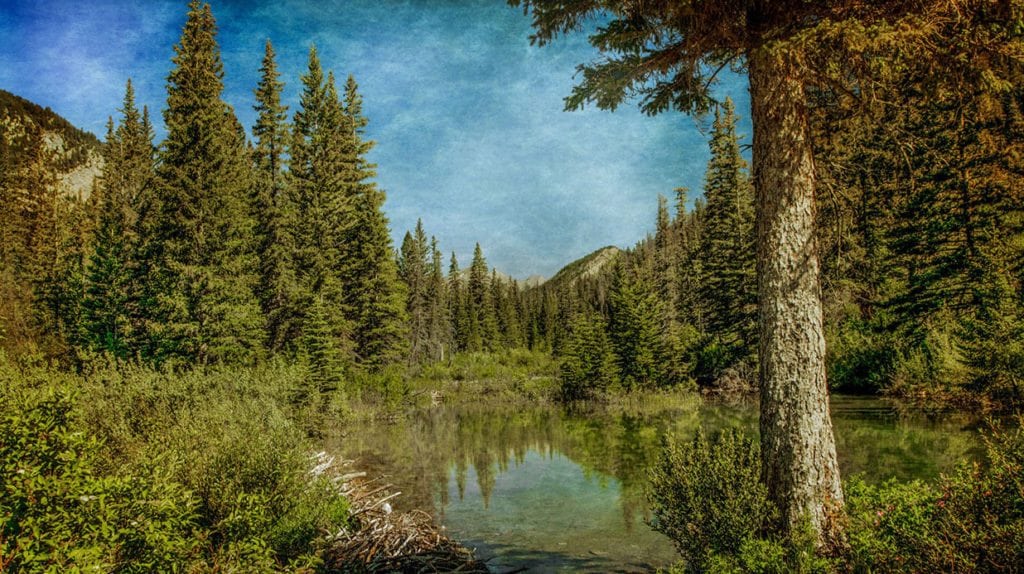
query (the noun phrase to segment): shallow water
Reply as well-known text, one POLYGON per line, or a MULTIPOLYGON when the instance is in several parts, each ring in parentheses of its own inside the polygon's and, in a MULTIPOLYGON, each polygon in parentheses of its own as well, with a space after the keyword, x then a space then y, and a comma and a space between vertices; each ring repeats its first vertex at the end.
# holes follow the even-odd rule
MULTIPOLYGON (((659 452, 661 437, 669 433, 680 439, 691 437, 700 424, 709 431, 734 426, 757 432, 757 403, 730 405, 683 398, 625 413, 598 409, 571 413, 555 407, 520 408, 440 407, 417 412, 397 424, 376 423, 346 430, 333 448, 372 474, 383 474, 403 492, 395 505, 401 509, 420 508, 430 513, 456 539, 473 548, 497 573, 526 568, 531 572, 645 572, 669 565, 677 556, 668 539, 652 531, 643 521, 650 516, 644 498, 648 469, 659 452)), ((890 403, 872 398, 833 396, 832 411, 840 463, 844 476, 861 472, 869 482, 916 478, 933 479, 959 462, 980 456, 979 440, 971 419, 962 415, 929 416, 920 412, 899 410, 890 403)))

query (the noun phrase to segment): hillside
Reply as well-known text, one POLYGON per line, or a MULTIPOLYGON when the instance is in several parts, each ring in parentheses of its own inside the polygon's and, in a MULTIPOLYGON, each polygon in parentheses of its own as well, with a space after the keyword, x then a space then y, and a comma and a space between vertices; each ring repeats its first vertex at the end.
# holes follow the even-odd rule
POLYGON ((612 246, 606 246, 570 263, 564 267, 543 285, 556 287, 562 284, 570 285, 582 279, 594 276, 624 253, 618 247, 612 246))
POLYGON ((68 196, 83 198, 87 197, 95 179, 102 171, 102 144, 96 136, 78 128, 51 110, 4 90, 0 90, 0 169, 10 174, 29 161, 34 151, 41 150, 58 182, 59 190, 68 196))

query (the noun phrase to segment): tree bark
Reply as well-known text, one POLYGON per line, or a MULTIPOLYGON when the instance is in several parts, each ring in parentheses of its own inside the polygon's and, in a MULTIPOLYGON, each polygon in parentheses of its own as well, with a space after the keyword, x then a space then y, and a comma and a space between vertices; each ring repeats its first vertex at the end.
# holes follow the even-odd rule
POLYGON ((817 247, 815 237, 815 173, 799 54, 770 48, 770 43, 750 51, 748 63, 754 133, 753 160, 757 214, 757 265, 759 304, 760 420, 763 476, 769 495, 780 511, 783 530, 792 531, 807 521, 823 545, 837 541, 843 498, 829 409, 825 365, 825 345, 817 247))

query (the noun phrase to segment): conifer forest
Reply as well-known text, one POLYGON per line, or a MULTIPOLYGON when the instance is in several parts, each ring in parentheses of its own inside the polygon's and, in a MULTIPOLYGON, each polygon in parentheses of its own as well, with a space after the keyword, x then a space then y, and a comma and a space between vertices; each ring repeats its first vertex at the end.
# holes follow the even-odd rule
MULTIPOLYGON (((444 2, 328 3, 354 20, 369 10, 381 27, 378 40, 351 40, 371 70, 397 63, 369 55, 395 33, 423 41, 423 54, 399 53, 405 65, 432 49, 421 24, 386 24, 408 12, 488 15, 446 22, 459 71, 467 52, 494 61, 484 67, 499 91, 528 90, 538 101, 556 80, 560 116, 629 124, 653 141, 666 125, 686 125, 701 143, 658 151, 687 159, 687 174, 651 176, 660 190, 641 201, 652 216, 630 222, 624 191, 571 194, 541 207, 586 228, 586 205, 645 229, 624 245, 587 244, 546 279, 504 265, 538 253, 507 253, 515 209, 527 210, 533 175, 515 176, 513 196, 476 186, 462 205, 431 181, 397 210, 410 229, 396 229, 389 212, 406 189, 388 187, 395 156, 374 154, 418 124, 394 121, 374 132, 378 89, 364 90, 328 32, 262 38, 255 54, 224 38, 238 38, 240 10, 226 0, 180 2, 171 16, 174 44, 159 46, 160 63, 141 62, 115 79, 120 103, 108 110, 92 104, 92 119, 108 119, 103 133, 93 133, 19 92, 15 76, 0 72, 0 572, 1024 572, 1024 0, 482 0, 451 6, 444 2), (494 47, 472 44, 486 35, 529 59, 510 76, 494 47), (243 110, 229 72, 237 60, 256 73, 243 110), (146 67, 160 66, 162 85, 149 89, 146 67), (556 78, 540 60, 559 61, 556 78)), ((507 146, 486 169, 534 170, 555 185, 559 172, 507 151, 529 149, 539 158, 555 135, 515 142, 515 133, 498 131, 507 146)), ((452 174, 475 168, 445 138, 494 117, 420 133, 416 144, 452 174)), ((0 6, 0 30, 27 44, 47 11, 20 1, 0 6)), ((428 83, 452 107, 477 76, 428 83)), ((291 0, 276 26, 298 26, 306 7, 291 0)), ((541 107, 527 100, 507 112, 528 118, 541 107)), ((639 171, 660 160, 636 149, 639 171)))

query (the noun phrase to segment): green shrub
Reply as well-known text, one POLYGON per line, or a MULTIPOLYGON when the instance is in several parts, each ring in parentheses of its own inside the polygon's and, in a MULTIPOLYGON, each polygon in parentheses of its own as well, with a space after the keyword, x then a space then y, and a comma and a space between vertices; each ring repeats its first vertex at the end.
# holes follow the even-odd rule
POLYGON ((652 527, 670 538, 686 561, 689 572, 706 571, 712 564, 741 557, 745 543, 756 538, 778 513, 767 499, 767 491, 760 481, 759 451, 756 445, 736 430, 726 430, 710 443, 699 429, 692 442, 681 444, 667 438, 664 450, 652 473, 650 500, 653 514, 652 527))
POLYGON ((707 338, 694 344, 694 362, 693 375, 700 386, 710 386, 729 369, 738 367, 744 371, 742 363, 749 358, 751 351, 740 344, 727 344, 712 338, 707 338))
POLYGON ((898 358, 900 343, 897 337, 887 332, 875 332, 870 325, 858 320, 851 319, 840 324, 829 332, 827 350, 828 381, 833 390, 849 393, 869 394, 881 392, 889 386, 898 358))
POLYGON ((161 372, 129 364, 96 360, 81 377, 36 365, 15 364, 0 355, 0 441, 0 497, 2 559, 25 571, 91 568, 100 571, 202 571, 267 572, 316 565, 325 532, 336 532, 348 522, 347 502, 337 492, 327 475, 312 475, 311 446, 304 431, 305 411, 289 402, 301 381, 302 369, 280 365, 210 372, 161 372), (76 400, 54 390, 75 387, 76 400))
POLYGON ((987 438, 986 464, 966 464, 934 485, 918 482, 903 484, 891 482, 877 488, 853 479, 847 486, 851 570, 863 572, 895 571, 916 572, 1017 572, 1024 563, 1024 434, 1019 417, 1016 428, 1010 431, 996 430, 987 438))
POLYGON ((73 428, 72 402, 66 393, 57 392, 43 398, 6 392, 3 397, 0 424, 0 514, 4 518, 0 534, 0 556, 5 570, 28 572, 87 570, 131 572, 168 571, 193 561, 197 548, 193 534, 194 502, 188 492, 151 467, 148 473, 105 476, 95 470, 100 443, 73 428))

